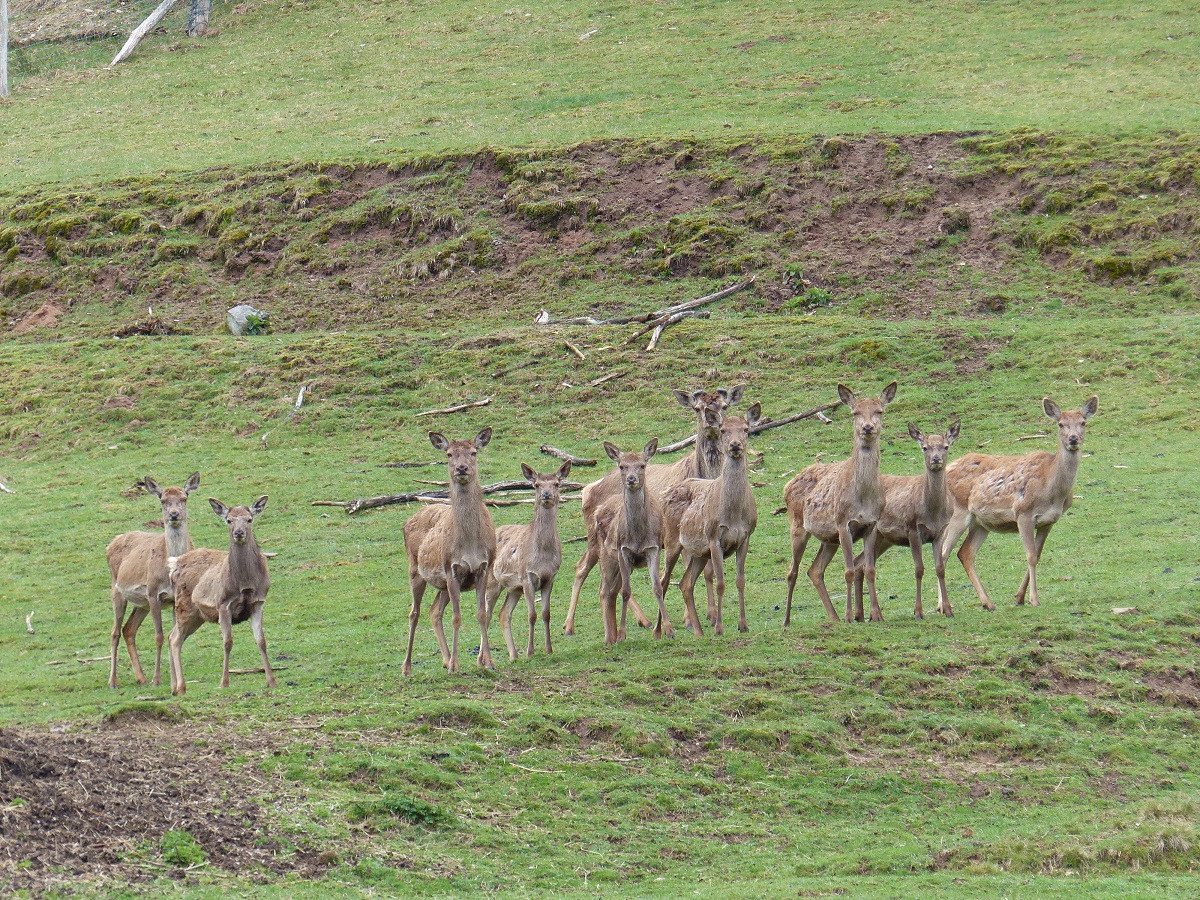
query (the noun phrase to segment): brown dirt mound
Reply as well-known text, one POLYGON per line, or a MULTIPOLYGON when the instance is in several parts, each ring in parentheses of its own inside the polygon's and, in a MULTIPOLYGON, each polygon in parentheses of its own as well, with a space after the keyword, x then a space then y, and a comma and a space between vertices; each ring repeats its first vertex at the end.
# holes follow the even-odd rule
POLYGON ((208 866, 238 872, 277 875, 294 869, 311 876, 319 866, 305 854, 287 855, 269 834, 254 793, 263 780, 244 777, 227 765, 227 758, 247 749, 232 743, 236 738, 215 739, 200 728, 126 717, 104 729, 59 733, 0 728, 0 888, 29 890, 34 894, 86 880, 137 882, 164 876, 185 877, 185 869, 164 863, 158 846, 167 830, 187 831, 204 850, 208 866))
POLYGON ((56 327, 59 319, 66 311, 53 301, 47 301, 38 309, 27 316, 15 325, 13 329, 14 333, 23 333, 37 327, 56 327))

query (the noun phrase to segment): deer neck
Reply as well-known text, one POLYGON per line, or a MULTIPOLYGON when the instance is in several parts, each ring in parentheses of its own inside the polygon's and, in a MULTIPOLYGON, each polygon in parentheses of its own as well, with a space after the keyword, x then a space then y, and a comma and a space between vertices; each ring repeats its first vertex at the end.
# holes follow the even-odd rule
POLYGON ((880 443, 878 439, 869 444, 857 443, 852 459, 852 487, 854 495, 861 500, 874 500, 882 497, 882 490, 880 470, 880 443))
POLYGON ((1054 459, 1054 469, 1051 480, 1051 489, 1054 496, 1063 500, 1069 500, 1072 496, 1080 462, 1081 450, 1075 451, 1069 450, 1061 443, 1054 459))
POLYGON ((725 456, 720 476, 721 488, 719 507, 719 522, 728 522, 742 514, 746 509, 751 495, 748 471, 748 453, 738 458, 729 455, 725 456))
POLYGON ((558 504, 548 507, 539 503, 536 507, 535 515, 532 524, 532 535, 535 548, 540 551, 552 551, 560 547, 557 525, 558 504))
POLYGON ((924 504, 926 512, 932 518, 948 517, 951 510, 952 501, 948 492, 946 482, 945 465, 943 468, 937 471, 926 470, 924 478, 924 504))
POLYGON ((708 430, 702 416, 698 416, 697 433, 695 456, 697 477, 709 479, 716 478, 722 467, 722 455, 719 440, 710 439, 707 434, 708 430))
POLYGON ((182 556, 189 548, 189 541, 186 520, 178 527, 172 527, 168 524, 164 524, 164 532, 168 558, 182 556))
POLYGON ((477 478, 473 478, 466 484, 459 484, 451 475, 450 482, 450 504, 456 529, 459 537, 459 541, 474 545, 476 538, 482 535, 490 524, 485 521, 486 511, 483 500, 483 492, 477 478))
POLYGON ((227 558, 228 580, 235 592, 259 584, 266 572, 266 563, 252 530, 244 543, 239 545, 231 539, 229 553, 227 558))
POLYGON ((625 536, 627 545, 638 548, 644 546, 649 536, 649 506, 647 500, 646 486, 644 479, 641 485, 637 490, 630 490, 626 485, 624 492, 625 536))

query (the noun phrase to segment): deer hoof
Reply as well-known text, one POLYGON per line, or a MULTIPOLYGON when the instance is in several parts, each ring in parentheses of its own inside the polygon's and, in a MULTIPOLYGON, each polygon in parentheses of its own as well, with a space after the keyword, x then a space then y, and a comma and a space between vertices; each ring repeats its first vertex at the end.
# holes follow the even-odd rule
POLYGON ((745 622, 739 622, 738 629, 739 633, 744 633, 748 632, 748 624, 745 622))
POLYGON ((719 636, 723 636, 724 632, 723 625, 718 623, 713 626, 713 631, 714 635, 719 636))

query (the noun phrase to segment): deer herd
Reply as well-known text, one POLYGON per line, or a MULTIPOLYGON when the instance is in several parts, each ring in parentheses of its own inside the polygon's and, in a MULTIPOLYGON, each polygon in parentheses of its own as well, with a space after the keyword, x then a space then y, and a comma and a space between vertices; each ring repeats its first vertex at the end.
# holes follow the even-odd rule
MULTIPOLYGON (((876 561, 889 547, 908 546, 914 559, 916 619, 922 618, 923 545, 931 544, 938 585, 937 612, 953 616, 945 580, 945 559, 965 533, 958 556, 985 609, 995 609, 975 569, 975 556, 989 532, 1017 532, 1024 546, 1027 565, 1015 602, 1039 605, 1036 570, 1049 531, 1071 505, 1087 420, 1098 412, 1095 395, 1076 411, 1064 411, 1047 397, 1042 410, 1059 425, 1058 451, 1009 456, 969 453, 949 463, 949 451, 961 432, 957 418, 939 435, 908 425, 908 434, 922 450, 925 472, 918 476, 886 476, 879 471, 883 414, 898 390, 894 381, 876 397, 861 397, 839 384, 839 399, 853 414, 853 451, 843 462, 810 464, 783 488, 792 552, 783 625, 788 626, 801 561, 810 537, 821 543, 807 572, 830 620, 839 621, 824 575, 839 547, 845 563, 846 622, 864 621, 864 590, 870 595, 870 620, 882 621, 876 586, 876 561)), ((683 624, 699 636, 704 632, 693 592, 702 575, 707 589, 706 618, 717 635, 724 633, 725 559, 735 557, 739 632, 747 631, 745 564, 759 515, 749 475, 749 437, 763 417, 757 402, 739 416, 728 411, 742 399, 743 385, 710 391, 674 392, 676 400, 696 416, 695 450, 674 464, 652 464, 659 442, 625 452, 610 442, 602 444, 615 469, 581 491, 587 545, 577 565, 563 633, 573 634, 581 589, 598 563, 605 646, 625 640, 628 613, 644 628, 651 622, 632 596, 632 572, 645 566, 658 610, 653 636, 674 637, 666 600, 674 568, 682 561, 683 624)), ((433 586, 432 621, 445 669, 457 672, 462 592, 475 590, 480 633, 478 665, 494 667, 487 631, 497 606, 509 658, 518 658, 511 617, 523 595, 529 613, 528 656, 534 656, 540 599, 546 654, 552 653, 550 598, 563 555, 558 526, 561 487, 571 472, 570 461, 551 474, 521 467, 535 494, 532 522, 495 528, 478 479, 478 454, 488 445, 493 431, 486 427, 471 440, 453 440, 431 431, 430 443, 448 457, 449 503, 420 508, 402 527, 412 598, 403 675, 411 675, 414 642, 426 587, 433 586), (447 642, 443 621, 447 605, 451 611, 452 638, 447 642)), ((267 505, 266 495, 247 507, 208 502, 229 528, 229 550, 195 549, 187 531, 187 498, 201 483, 195 472, 182 488, 162 488, 148 476, 142 484, 161 501, 164 533, 129 532, 107 545, 114 617, 109 685, 116 688, 119 639, 124 636, 136 680, 146 682, 135 644, 137 629, 149 613, 157 635, 153 684, 161 684, 162 606, 174 605, 174 626, 168 638, 172 693, 185 693, 181 654, 184 641, 204 622, 219 622, 225 644, 221 687, 228 687, 233 624, 250 619, 269 687, 276 686, 263 632, 263 609, 269 586, 268 564, 251 526, 267 505)))

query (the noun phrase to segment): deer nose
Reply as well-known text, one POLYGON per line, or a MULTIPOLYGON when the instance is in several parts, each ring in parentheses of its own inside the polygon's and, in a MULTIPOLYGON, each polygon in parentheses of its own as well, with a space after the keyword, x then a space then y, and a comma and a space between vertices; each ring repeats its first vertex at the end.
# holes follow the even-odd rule
POLYGON ((874 430, 874 426, 870 424, 864 425, 862 430, 865 435, 869 435, 873 434, 874 430))

